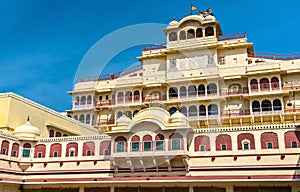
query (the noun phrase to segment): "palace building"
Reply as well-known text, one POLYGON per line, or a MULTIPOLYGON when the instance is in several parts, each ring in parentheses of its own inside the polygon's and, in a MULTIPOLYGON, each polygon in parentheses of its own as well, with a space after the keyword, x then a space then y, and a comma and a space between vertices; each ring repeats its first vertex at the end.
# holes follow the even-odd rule
POLYGON ((73 107, 65 114, 61 114, 15 94, 11 93, 0 94, 0 135, 1 155, 0 192, 165 192, 179 191, 184 192, 300 192, 299 174, 300 133, 300 54, 286 55, 263 53, 255 53, 253 44, 249 42, 245 33, 224 35, 219 23, 212 14, 187 16, 178 21, 172 21, 164 31, 167 44, 145 47, 138 58, 140 65, 131 67, 123 71, 86 79, 79 79, 74 88, 69 94, 73 97, 73 107))

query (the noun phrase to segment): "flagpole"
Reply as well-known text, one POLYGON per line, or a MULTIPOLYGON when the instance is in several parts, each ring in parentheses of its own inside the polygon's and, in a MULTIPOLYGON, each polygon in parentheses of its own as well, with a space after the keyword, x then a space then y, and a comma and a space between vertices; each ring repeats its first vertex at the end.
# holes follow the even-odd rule
POLYGON ((192 11, 193 7, 192 9, 193 4, 191 2, 190 9, 190 15, 192 15, 192 11))

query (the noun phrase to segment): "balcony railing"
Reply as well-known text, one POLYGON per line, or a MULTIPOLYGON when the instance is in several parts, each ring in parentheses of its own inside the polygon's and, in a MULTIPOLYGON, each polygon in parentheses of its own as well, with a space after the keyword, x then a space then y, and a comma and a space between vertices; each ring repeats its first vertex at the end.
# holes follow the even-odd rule
POLYGON ((223 41, 228 40, 237 39, 246 38, 246 32, 238 32, 240 33, 230 34, 226 34, 222 36, 219 36, 218 39, 219 41, 223 41))
POLYGON ((283 90, 300 90, 300 82, 286 82, 283 86, 283 90))
POLYGON ((300 53, 290 54, 276 54, 264 52, 252 52, 254 53, 250 53, 249 52, 248 57, 255 58, 267 59, 276 60, 284 60, 284 61, 300 59, 300 53))
POLYGON ((165 49, 166 47, 166 45, 164 44, 151 44, 147 46, 145 46, 143 47, 143 51, 150 51, 154 50, 165 49))
POLYGON ((142 69, 142 64, 138 64, 140 65, 133 66, 126 69, 122 71, 109 74, 105 74, 97 76, 89 76, 85 79, 80 78, 79 77, 78 82, 94 82, 98 81, 111 80, 116 79, 122 76, 127 75, 131 73, 133 73, 142 69))
POLYGON ((224 96, 228 96, 239 95, 248 94, 249 92, 249 91, 248 87, 241 87, 243 88, 235 89, 226 89, 226 88, 221 90, 221 95, 224 96))
POLYGON ((107 125, 111 125, 115 124, 115 120, 113 119, 108 119, 110 120, 101 121, 96 124, 99 126, 107 125))
POLYGON ((158 96, 146 96, 143 100, 143 102, 149 102, 162 101, 166 101, 167 99, 166 95, 160 95, 158 96))
POLYGON ((108 106, 112 105, 112 101, 110 100, 101 100, 97 102, 96 107, 99 107, 108 106))

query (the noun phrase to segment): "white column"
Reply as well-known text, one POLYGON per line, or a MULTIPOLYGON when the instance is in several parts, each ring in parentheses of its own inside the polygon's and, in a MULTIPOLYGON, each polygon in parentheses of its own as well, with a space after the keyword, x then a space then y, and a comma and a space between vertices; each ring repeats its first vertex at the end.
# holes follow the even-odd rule
POLYGON ((261 131, 255 131, 253 132, 255 143, 256 153, 261 153, 261 141, 260 137, 261 135, 261 131))
POLYGON ((226 186, 226 192, 234 192, 234 189, 232 185, 230 186, 226 186))
POLYGON ((95 144, 95 152, 94 150, 95 156, 99 156, 100 154, 100 141, 98 140, 94 142, 95 144))
POLYGON ((194 192, 193 186, 191 185, 189 185, 189 192, 194 192))
POLYGON ((237 153, 238 151, 237 139, 238 133, 236 132, 232 132, 234 133, 231 133, 232 147, 232 151, 233 153, 237 153))
POLYGON ((84 192, 85 187, 84 186, 80 186, 79 191, 80 192, 84 192))
POLYGON ((50 156, 50 151, 51 143, 45 143, 46 149, 45 154, 45 158, 49 158, 50 156))
POLYGON ((276 131, 275 134, 276 132, 278 137, 279 149, 280 153, 284 153, 286 151, 285 146, 284 135, 284 131, 280 130, 276 131))
POLYGON ((61 144, 62 149, 61 153, 61 157, 66 157, 66 155, 68 152, 66 150, 66 145, 68 145, 64 142, 62 143, 61 144))
MULTIPOLYGON (((83 141, 79 141, 78 144, 78 150, 77 148, 78 152, 78 157, 82 157, 83 155, 83 141)), ((85 152, 84 151, 84 153, 85 153, 85 152)))
POLYGON ((167 101, 169 101, 169 89, 171 88, 167 88, 167 96, 166 94, 167 98, 167 101))
POLYGON ((116 187, 112 186, 110 188, 110 192, 114 192, 115 191, 114 188, 116 187))
POLYGON ((216 133, 211 133, 207 136, 209 136, 210 142, 210 147, 211 155, 215 155, 216 149, 216 144, 215 146, 216 138, 216 133))

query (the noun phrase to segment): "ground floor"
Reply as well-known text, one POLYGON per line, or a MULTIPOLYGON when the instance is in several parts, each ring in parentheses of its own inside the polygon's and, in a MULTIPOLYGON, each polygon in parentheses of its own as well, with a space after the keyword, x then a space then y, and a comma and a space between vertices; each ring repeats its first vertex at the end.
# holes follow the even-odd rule
POLYGON ((236 183, 228 182, 222 182, 204 183, 199 180, 199 183, 179 182, 170 183, 166 182, 154 183, 128 183, 126 182, 105 184, 100 182, 96 183, 83 183, 79 184, 73 183, 58 184, 60 183, 46 184, 26 184, 21 185, 11 184, 3 184, 0 187, 0 192, 278 192, 300 192, 300 183, 296 181, 291 182, 287 181, 273 182, 234 182, 236 183))

